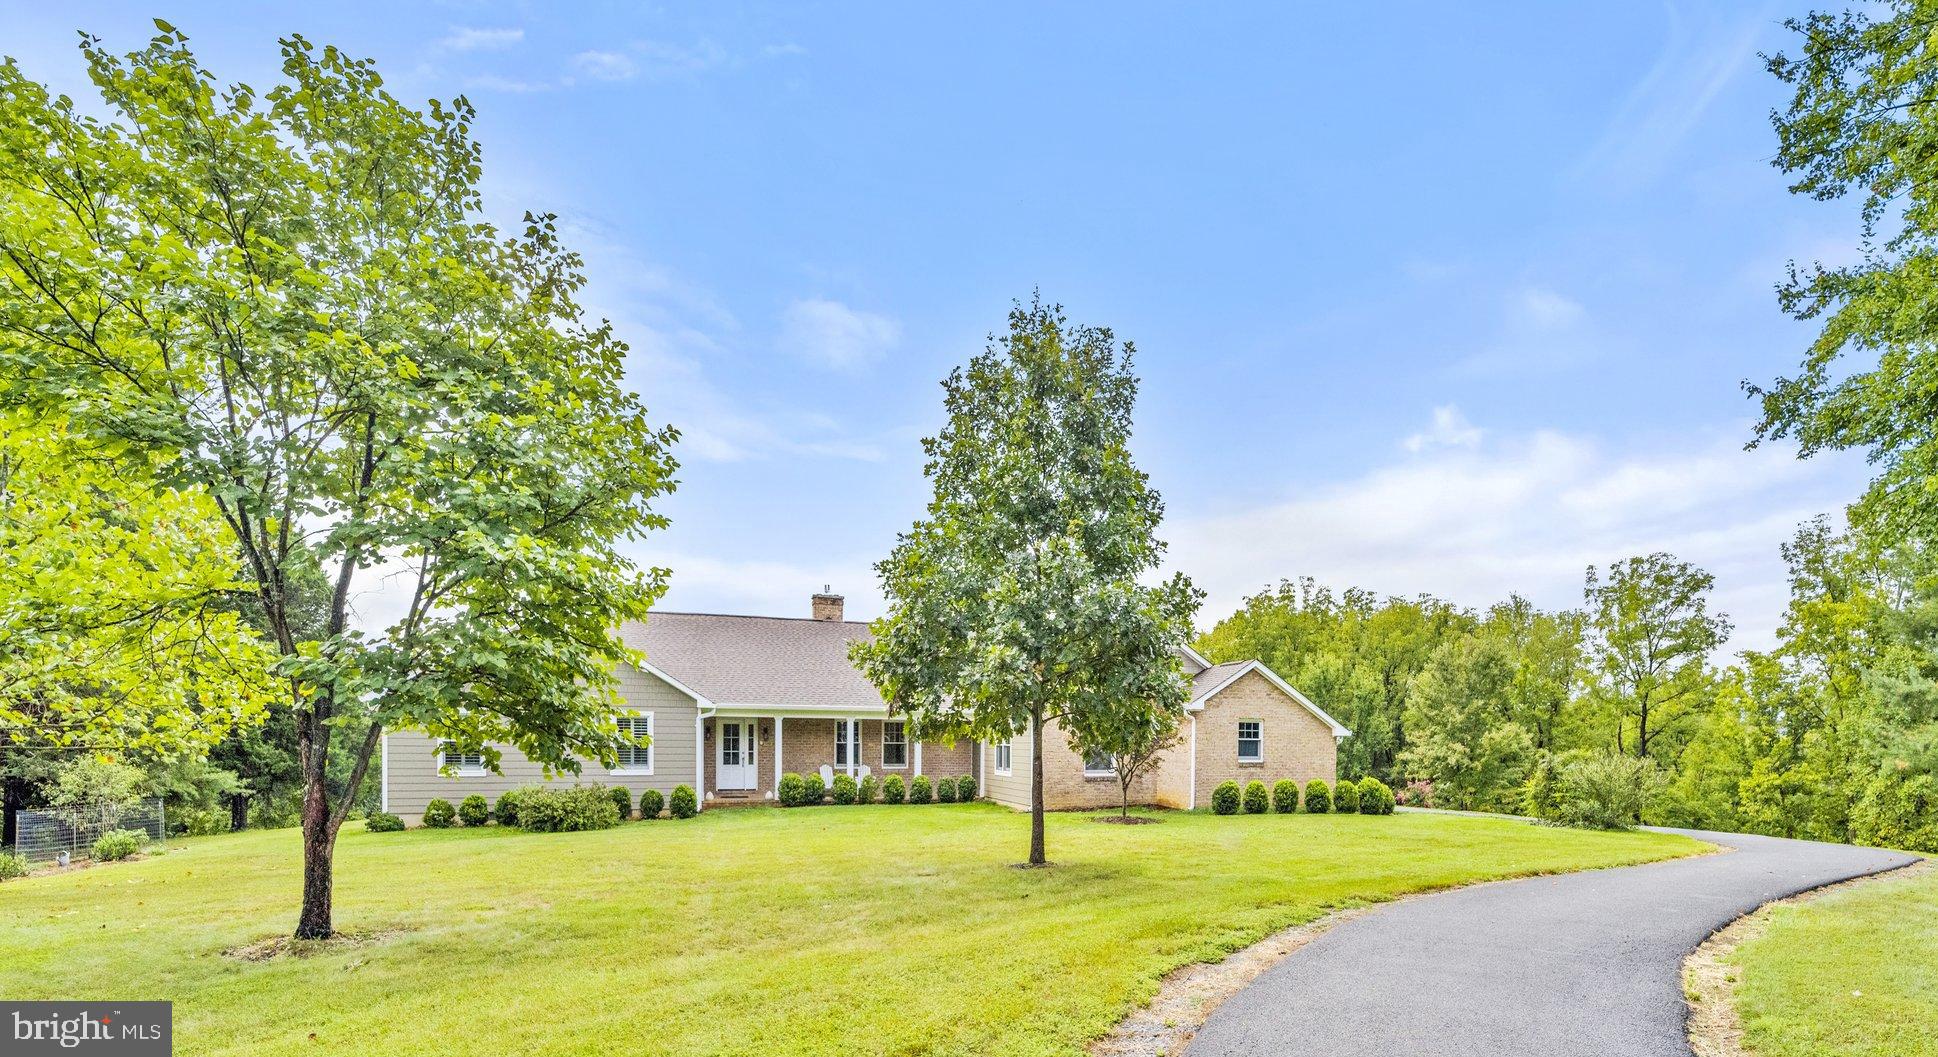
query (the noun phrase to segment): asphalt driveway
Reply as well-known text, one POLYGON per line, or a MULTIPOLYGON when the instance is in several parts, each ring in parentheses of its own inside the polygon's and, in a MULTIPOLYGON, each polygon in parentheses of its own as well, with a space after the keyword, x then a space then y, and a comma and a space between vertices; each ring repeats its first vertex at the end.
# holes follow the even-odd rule
POLYGON ((1398 903, 1334 928, 1267 971, 1215 1012, 1186 1051, 1190 1057, 1253 1057, 1259 1055, 1406 1057, 1688 1057, 1680 968, 1683 957, 1718 928, 1768 902, 1821 886, 1909 864, 1916 857, 1872 849, 1732 834, 1672 830, 1735 849, 1731 852, 1656 864, 1484 885, 1398 903))

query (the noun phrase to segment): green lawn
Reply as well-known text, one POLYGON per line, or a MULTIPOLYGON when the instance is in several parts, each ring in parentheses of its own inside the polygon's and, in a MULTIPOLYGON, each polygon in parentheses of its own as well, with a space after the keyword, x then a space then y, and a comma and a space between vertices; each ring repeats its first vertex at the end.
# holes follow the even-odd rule
POLYGON ((1765 932, 1739 947, 1731 959, 1738 967, 1737 1004, 1748 1048, 1762 1057, 1938 1057, 1938 869, 1926 869, 1910 875, 1867 882, 1805 902, 1776 907, 1765 932))
POLYGON ((0 884, 0 994, 12 998, 173 999, 180 1053, 208 1054, 990 1054, 1072 1054, 1149 996, 1166 970, 1246 945, 1273 931, 1360 902, 1488 878, 1615 865, 1685 854, 1704 846, 1682 838, 1644 833, 1592 833, 1452 816, 1165 816, 1162 824, 1123 828, 1064 814, 1048 819, 1052 870, 1012 869, 1026 850, 1028 817, 991 805, 709 811, 697 820, 632 823, 601 833, 542 835, 497 829, 368 834, 347 826, 338 851, 338 928, 410 928, 378 945, 256 963, 225 956, 223 950, 286 931, 294 922, 299 886, 296 833, 284 831, 188 840, 158 858, 0 884))

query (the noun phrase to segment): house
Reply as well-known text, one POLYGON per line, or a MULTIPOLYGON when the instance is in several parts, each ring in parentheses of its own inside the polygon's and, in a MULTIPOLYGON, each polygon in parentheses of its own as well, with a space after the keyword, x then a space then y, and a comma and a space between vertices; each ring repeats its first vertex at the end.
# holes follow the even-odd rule
MULTIPOLYGON (((823 766, 854 775, 974 776, 982 796, 1013 807, 1029 808, 1031 764, 1027 734, 1002 743, 911 741, 873 685, 847 660, 848 643, 869 633, 866 623, 844 620, 841 595, 814 594, 807 619, 659 611, 621 628, 620 637, 646 659, 618 673, 626 726, 650 737, 650 745, 629 752, 611 769, 589 761, 579 780, 666 792, 683 783, 701 791, 702 807, 772 801, 783 773, 817 774, 823 766)), ((1194 690, 1178 740, 1132 788, 1133 802, 1188 808, 1209 804, 1212 789, 1225 779, 1334 779, 1336 744, 1349 732, 1259 661, 1210 664, 1187 647, 1182 656, 1194 690)), ((493 801, 503 791, 544 780, 542 768, 507 746, 501 754, 501 775, 485 770, 481 757, 455 753, 418 731, 391 731, 381 741, 383 809, 415 820, 433 797, 456 801, 475 792, 493 801)), ((1052 810, 1116 805, 1121 795, 1109 759, 1083 759, 1052 724, 1045 733, 1045 803, 1052 810)))

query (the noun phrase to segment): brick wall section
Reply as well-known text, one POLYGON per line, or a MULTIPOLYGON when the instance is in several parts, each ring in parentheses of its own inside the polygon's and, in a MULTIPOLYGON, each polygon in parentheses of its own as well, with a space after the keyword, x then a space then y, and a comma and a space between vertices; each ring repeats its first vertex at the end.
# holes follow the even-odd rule
MULTIPOLYGON (((494 802, 505 790, 546 782, 542 767, 509 746, 500 746, 502 774, 451 776, 439 774, 435 741, 418 731, 387 732, 383 745, 383 793, 387 809, 415 825, 429 800, 438 796, 455 803, 475 792, 494 802)), ((691 699, 652 675, 625 665, 618 672, 619 692, 626 708, 654 713, 654 763, 652 775, 614 775, 595 762, 585 761, 581 776, 563 775, 552 780, 564 785, 584 784, 625 785, 636 796, 649 787, 668 793, 678 784, 692 785, 695 779, 694 736, 695 708, 691 699)))
POLYGON ((1337 746, 1328 726, 1254 670, 1212 698, 1197 716, 1197 752, 1196 791, 1198 807, 1210 807, 1212 789, 1229 778, 1242 784, 1257 779, 1269 785, 1280 779, 1290 778, 1302 784, 1314 778, 1335 781, 1337 746), (1259 720, 1263 726, 1263 763, 1240 763, 1237 758, 1237 723, 1241 720, 1259 720))

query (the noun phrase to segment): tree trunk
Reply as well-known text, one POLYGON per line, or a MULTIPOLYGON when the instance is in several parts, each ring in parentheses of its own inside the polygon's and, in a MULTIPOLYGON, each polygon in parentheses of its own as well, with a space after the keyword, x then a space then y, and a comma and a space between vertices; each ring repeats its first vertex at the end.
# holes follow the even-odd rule
POLYGON ((230 798, 231 818, 230 822, 232 832, 246 829, 248 822, 249 795, 244 794, 233 794, 230 798))
POLYGON ((1044 824, 1043 754, 1042 718, 1039 710, 1032 718, 1031 740, 1032 770, 1031 844, 1028 863, 1033 866, 1046 865, 1044 824))
POLYGON ((335 835, 322 774, 307 775, 302 819, 304 863, 302 909, 294 936, 298 939, 326 939, 332 935, 333 848, 335 835))

